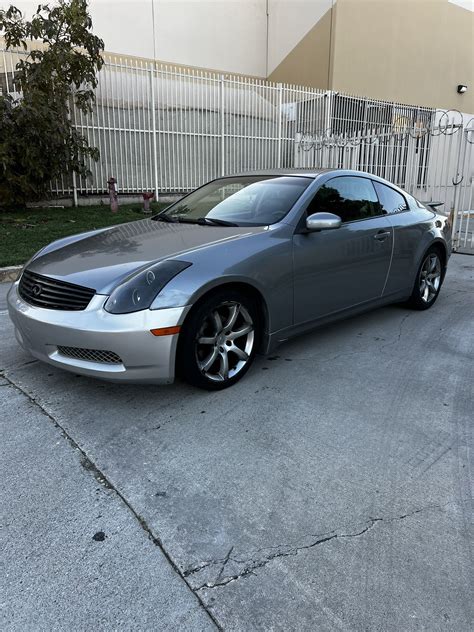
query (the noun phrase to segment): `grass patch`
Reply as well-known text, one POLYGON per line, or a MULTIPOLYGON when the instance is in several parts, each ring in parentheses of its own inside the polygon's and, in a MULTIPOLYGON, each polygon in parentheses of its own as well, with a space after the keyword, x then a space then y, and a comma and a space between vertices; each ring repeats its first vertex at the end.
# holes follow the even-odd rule
MULTIPOLYGON (((136 220, 148 217, 142 213, 142 207, 141 203, 121 205, 117 213, 112 213, 107 205, 72 208, 47 208, 29 209, 7 212, 0 212, 0 267, 23 264, 38 250, 54 240, 70 235, 136 220)), ((151 207, 155 213, 169 205, 169 203, 154 203, 151 207)))

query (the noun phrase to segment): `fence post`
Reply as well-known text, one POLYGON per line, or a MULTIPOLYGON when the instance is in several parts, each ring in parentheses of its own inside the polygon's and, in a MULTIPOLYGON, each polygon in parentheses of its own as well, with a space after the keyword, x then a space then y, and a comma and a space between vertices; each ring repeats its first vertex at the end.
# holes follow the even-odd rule
MULTIPOLYGON (((73 207, 77 207, 78 205, 77 186, 76 173, 74 169, 72 172, 73 200, 73 207)), ((71 113, 71 106, 74 107, 74 103, 73 98, 75 97, 71 97, 67 104, 67 117, 70 124, 75 126, 75 116, 73 121, 71 113)), ((74 113, 75 114, 75 110, 74 113)))
POLYGON ((154 180, 155 200, 158 201, 159 197, 158 163, 157 147, 156 130, 156 120, 155 97, 155 71, 156 63, 153 59, 152 66, 150 75, 151 87, 152 115, 152 119, 153 155, 154 163, 154 180))
POLYGON ((452 237, 453 251, 459 246, 460 237, 463 221, 463 216, 459 217, 458 205, 461 191, 460 187, 465 176, 465 162, 468 139, 464 136, 465 132, 463 125, 461 125, 459 138, 458 149, 456 164, 456 172, 455 176, 452 180, 454 190, 453 195, 452 220, 452 237), (464 149, 462 163, 462 167, 460 170, 461 156, 463 145, 464 149), (460 172, 462 177, 459 179, 460 172))
POLYGON ((277 167, 280 168, 281 166, 281 159, 282 137, 282 107, 283 91, 283 87, 280 82, 278 85, 279 96, 278 101, 278 131, 277 154, 277 167))
POLYGON ((220 116, 221 138, 221 176, 225 176, 225 131, 224 127, 225 123, 224 102, 225 97, 224 90, 224 75, 220 75, 220 116))
POLYGON ((333 92, 330 90, 326 90, 325 95, 326 96, 325 103, 326 110, 324 114, 325 116, 325 125, 324 134, 328 136, 332 131, 332 127, 331 123, 332 119, 332 100, 333 92))
POLYGON ((76 207, 78 206, 77 184, 76 179, 76 173, 73 169, 72 173, 73 193, 73 206, 76 207))

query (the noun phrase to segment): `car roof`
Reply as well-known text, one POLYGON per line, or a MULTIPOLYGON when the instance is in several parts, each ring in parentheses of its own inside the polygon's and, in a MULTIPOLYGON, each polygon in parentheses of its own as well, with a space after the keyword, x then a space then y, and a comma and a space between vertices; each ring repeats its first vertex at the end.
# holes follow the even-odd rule
POLYGON ((394 186, 393 184, 381 177, 371 173, 360 170, 337 168, 282 168, 255 170, 244 171, 233 174, 228 174, 223 177, 256 176, 266 175, 271 176, 297 176, 315 178, 323 174, 333 173, 339 175, 345 175, 362 176, 388 183, 394 186))
POLYGON ((337 169, 317 168, 281 168, 267 169, 243 171, 235 174, 229 174, 224 177, 245 176, 277 175, 284 176, 298 176, 315 178, 323 173, 337 171, 337 169))
POLYGON ((407 192, 388 180, 374 174, 360 170, 337 168, 282 168, 274 169, 252 170, 229 175, 223 177, 256 176, 261 176, 265 175, 272 176, 292 176, 312 178, 314 179, 320 175, 333 173, 340 176, 359 176, 366 177, 385 184, 399 191, 404 195, 407 195, 407 192))

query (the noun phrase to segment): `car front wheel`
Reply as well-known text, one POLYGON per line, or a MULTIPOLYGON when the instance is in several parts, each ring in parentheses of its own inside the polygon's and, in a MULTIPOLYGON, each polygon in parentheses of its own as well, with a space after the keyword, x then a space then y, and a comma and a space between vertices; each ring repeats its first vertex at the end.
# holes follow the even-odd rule
POLYGON ((183 377, 191 384, 209 390, 218 390, 231 386, 244 376, 253 361, 260 342, 261 330, 258 307, 253 299, 243 293, 232 290, 222 290, 215 293, 197 305, 184 324, 180 336, 178 351, 178 364, 183 377))

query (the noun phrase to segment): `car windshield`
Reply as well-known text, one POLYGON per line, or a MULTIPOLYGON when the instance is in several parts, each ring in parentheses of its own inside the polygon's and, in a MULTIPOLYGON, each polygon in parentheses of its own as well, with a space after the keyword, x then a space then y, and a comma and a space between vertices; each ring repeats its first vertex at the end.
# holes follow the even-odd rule
POLYGON ((190 194, 153 218, 161 221, 198 223, 208 225, 263 226, 276 223, 282 220, 313 179, 297 176, 243 176, 224 178, 213 181, 190 194))

